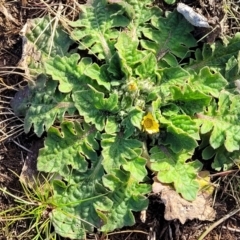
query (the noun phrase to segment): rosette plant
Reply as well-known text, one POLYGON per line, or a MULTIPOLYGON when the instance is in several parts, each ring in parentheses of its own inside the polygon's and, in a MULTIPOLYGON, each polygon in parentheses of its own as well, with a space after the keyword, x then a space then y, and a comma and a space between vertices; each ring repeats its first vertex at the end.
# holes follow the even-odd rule
POLYGON ((74 239, 84 239, 86 232, 93 232, 95 227, 105 233, 134 223, 133 211, 141 211, 148 207, 147 194, 151 192, 151 179, 153 175, 148 174, 147 168, 155 174, 160 182, 171 184, 182 197, 190 201, 194 200, 199 189, 197 174, 201 170, 204 160, 212 160, 212 168, 218 170, 230 168, 239 157, 240 129, 240 96, 234 89, 234 82, 239 76, 239 64, 240 34, 228 39, 227 45, 217 42, 211 45, 205 44, 201 50, 192 34, 193 27, 176 11, 163 14, 161 9, 153 5, 151 0, 135 0, 117 1, 95 0, 82 6, 82 11, 76 21, 59 21, 56 28, 56 19, 48 17, 35 19, 26 36, 34 45, 35 49, 41 52, 41 60, 37 62, 30 57, 28 66, 33 79, 28 85, 28 93, 24 100, 14 106, 14 110, 25 114, 24 124, 25 132, 29 132, 31 127, 39 138, 46 131, 44 146, 40 151, 37 164, 38 170, 51 174, 58 174, 61 178, 51 182, 53 192, 51 197, 55 203, 49 215, 56 231, 60 235, 74 239), (67 22, 69 34, 63 29, 67 22), (200 153, 196 158, 196 149, 200 153))

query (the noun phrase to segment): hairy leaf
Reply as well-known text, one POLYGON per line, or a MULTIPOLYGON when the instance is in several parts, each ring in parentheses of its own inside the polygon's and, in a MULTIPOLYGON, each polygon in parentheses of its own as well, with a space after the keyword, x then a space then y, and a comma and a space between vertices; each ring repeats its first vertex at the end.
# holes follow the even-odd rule
POLYGON ((144 113, 140 108, 134 107, 136 108, 131 108, 127 115, 127 117, 123 120, 122 125, 126 126, 125 127, 130 129, 131 128, 136 127, 140 130, 142 129, 142 125, 141 124, 144 113))
POLYGON ((150 40, 142 40, 141 44, 143 48, 151 50, 156 56, 158 60, 164 61, 164 55, 173 55, 182 59, 188 55, 189 48, 196 46, 196 41, 190 33, 194 28, 186 21, 184 17, 176 12, 168 14, 166 18, 161 17, 157 16, 153 16, 151 19, 151 23, 152 27, 150 26, 142 30, 144 36, 150 40))
POLYGON ((144 0, 140 1, 136 0, 129 0, 125 1, 117 1, 117 5, 118 3, 123 9, 131 20, 127 27, 131 32, 132 37, 133 39, 137 39, 137 37, 140 37, 141 32, 143 28, 146 24, 151 18, 151 17, 156 16, 158 17, 162 15, 162 11, 160 8, 154 7, 152 5, 152 1, 150 0, 144 0))
POLYGON ((133 38, 128 34, 123 32, 119 35, 117 43, 116 42, 115 46, 118 51, 119 56, 121 60, 122 70, 127 76, 132 75, 133 73, 134 66, 138 63, 144 58, 145 54, 144 52, 137 49, 138 47, 139 41, 135 39, 131 39, 133 38))
POLYGON ((176 190, 179 193, 187 200, 191 201, 195 199, 199 188, 198 182, 196 181, 197 173, 201 168, 201 162, 197 161, 185 163, 188 159, 191 159, 192 155, 185 151, 176 154, 170 150, 168 150, 164 147, 154 147, 150 150, 151 162, 151 169, 158 172, 157 176, 158 180, 164 183, 173 183, 176 190))
POLYGON ((198 118, 201 120, 202 124, 201 129, 201 133, 207 133, 211 131, 211 135, 209 141, 211 146, 215 149, 223 145, 224 145, 228 152, 232 152, 239 149, 240 141, 240 129, 239 125, 240 117, 240 95, 232 95, 226 91, 222 91, 219 97, 218 103, 213 102, 211 106, 209 106, 207 111, 203 114, 197 114, 198 118))
POLYGON ((113 54, 115 41, 119 34, 119 31, 117 31, 116 27, 124 27, 128 25, 129 19, 124 16, 119 12, 120 8, 115 5, 108 5, 106 0, 93 0, 91 4, 87 4, 82 7, 82 11, 79 20, 70 23, 71 26, 75 28, 71 33, 71 37, 76 41, 79 41, 79 49, 88 49, 89 54, 97 56, 99 59, 109 61, 113 54))
POLYGON ((137 157, 129 161, 128 160, 126 164, 123 164, 123 169, 131 173, 131 176, 138 181, 143 181, 143 180, 147 175, 147 170, 145 166, 146 164, 146 159, 145 159, 141 157, 137 157))
POLYGON ((24 129, 27 134, 34 124, 34 132, 40 137, 44 131, 47 131, 53 124, 56 119, 62 121, 65 113, 68 112, 72 115, 76 109, 70 95, 61 93, 57 89, 57 83, 50 80, 46 80, 45 76, 42 75, 38 77, 37 83, 34 88, 31 89, 31 99, 28 104, 29 106, 24 121, 24 129))
POLYGON ((133 213, 130 211, 140 211, 146 209, 148 205, 148 199, 142 195, 149 193, 151 190, 150 186, 145 184, 140 184, 134 179, 130 175, 130 173, 126 173, 121 170, 115 170, 111 173, 113 174, 108 174, 103 177, 104 186, 108 187, 111 191, 109 195, 113 202, 113 206, 109 211, 104 213, 105 225, 100 229, 103 231, 108 232, 113 230, 117 228, 120 228, 124 226, 132 226, 135 222, 133 213))
POLYGON ((141 184, 130 176, 130 173, 127 173, 121 170, 114 170, 112 174, 108 174, 103 177, 104 172, 100 161, 95 168, 81 174, 81 179, 73 184, 67 186, 62 182, 58 181, 54 181, 54 196, 53 200, 57 201, 57 207, 51 212, 50 216, 56 232, 62 236, 69 237, 73 239, 83 239, 86 235, 87 232, 93 232, 94 228, 98 228, 105 232, 105 231, 109 232, 116 228, 120 228, 124 226, 132 226, 135 222, 132 211, 140 211, 147 208, 148 204, 147 198, 143 196, 151 191, 150 185, 141 184))
POLYGON ((101 85, 109 89, 110 85, 102 75, 100 69, 96 64, 92 64, 92 60, 89 58, 83 58, 79 62, 80 58, 79 54, 74 53, 69 57, 63 57, 57 56, 47 61, 45 64, 46 73, 52 76, 53 80, 59 81, 59 90, 62 92, 67 93, 73 90, 76 91, 76 90, 85 89, 88 84, 89 84, 95 87, 101 85), (99 70, 98 74, 95 70, 99 70))
POLYGON ((142 79, 148 79, 156 77, 156 73, 155 73, 157 65, 157 60, 155 56, 151 53, 150 53, 144 57, 141 61, 139 65, 137 66, 135 70, 136 70, 136 74, 142 79))
POLYGON ((212 164, 212 168, 218 171, 221 171, 219 170, 225 171, 231 169, 232 167, 236 165, 239 167, 240 152, 239 151, 235 151, 231 152, 227 151, 225 147, 223 146, 214 151, 216 154, 214 158, 214 162, 212 164))
POLYGON ((171 116, 169 119, 162 117, 158 120, 166 127, 167 134, 166 132, 166 137, 163 141, 164 143, 169 144, 171 149, 175 152, 179 152, 183 149, 190 151, 197 147, 197 145, 198 145, 196 140, 200 140, 199 132, 199 128, 196 122, 189 117, 190 116, 182 115, 178 115, 174 116, 171 116))
POLYGON ((240 40, 240 33, 237 33, 234 37, 230 39, 227 45, 223 45, 220 41, 218 41, 210 45, 206 43, 201 51, 201 49, 195 50, 195 59, 191 59, 190 64, 184 68, 188 70, 193 70, 199 72, 203 67, 207 66, 215 72, 219 72, 230 81, 238 79, 240 77, 239 72, 240 67, 239 62, 240 40))
POLYGON ((173 87, 170 89, 172 94, 173 100, 178 104, 181 109, 183 113, 188 114, 192 117, 195 113, 202 112, 205 108, 207 106, 210 104, 211 98, 210 96, 205 94, 198 90, 192 89, 189 85, 185 85, 187 86, 181 88, 177 87, 173 87))
POLYGON ((112 201, 106 197, 108 191, 101 186, 101 177, 103 172, 101 168, 97 173, 92 171, 88 172, 88 174, 78 183, 66 186, 63 182, 58 181, 54 181, 54 193, 53 198, 57 203, 57 207, 50 213, 50 217, 53 223, 54 228, 57 233, 64 237, 67 237, 73 239, 82 239, 86 238, 87 232, 93 232, 95 228, 101 228, 102 222, 98 215, 97 211, 108 211, 112 206, 112 201))
POLYGON ((176 87, 181 87, 179 88, 186 86, 189 82, 189 80, 191 75, 181 67, 173 67, 169 68, 159 69, 158 68, 157 73, 159 80, 161 96, 163 97, 163 101, 170 99, 172 99, 172 96, 170 95, 171 91, 170 92, 171 87, 175 86, 176 87))
POLYGON ((87 123, 91 123, 95 124, 96 128, 100 131, 104 129, 107 118, 108 120, 108 115, 116 113, 118 109, 118 95, 114 93, 109 95, 109 98, 104 98, 104 94, 93 89, 88 88, 90 89, 86 90, 78 91, 75 92, 73 97, 75 104, 75 105, 79 112, 84 118, 87 123))
POLYGON ((132 160, 139 156, 140 155, 139 150, 141 147, 141 142, 137 140, 133 139, 126 138, 123 133, 119 133, 117 134, 102 134, 102 138, 101 145, 103 149, 102 151, 102 155, 104 159, 102 164, 107 173, 111 173, 112 170, 116 168, 118 169, 121 165, 126 164, 128 160, 132 160))
POLYGON ((66 122, 61 123, 61 133, 57 128, 51 127, 48 132, 48 135, 45 141, 45 147, 41 150, 38 158, 38 162, 37 166, 39 171, 42 171, 52 173, 58 173, 66 179, 73 169, 74 169, 80 172, 84 172, 87 170, 88 164, 87 160, 93 161, 97 161, 97 154, 95 150, 99 148, 96 138, 98 133, 95 128, 83 123, 81 126, 79 123, 66 122))
POLYGON ((29 43, 25 43, 27 47, 27 52, 28 56, 27 63, 29 67, 30 72, 35 75, 42 73, 43 69, 42 69, 44 61, 49 58, 57 55, 62 57, 66 55, 68 50, 70 46, 73 42, 60 24, 58 24, 58 18, 51 18, 48 16, 40 18, 36 18, 28 22, 26 31, 25 36, 26 34, 27 39, 32 45, 32 47, 29 43))
POLYGON ((196 75, 195 73, 194 77, 190 80, 190 85, 193 86, 194 86, 194 88, 206 94, 211 94, 213 97, 218 98, 219 96, 220 91, 224 89, 224 87, 226 87, 228 83, 226 79, 222 77, 223 76, 219 73, 211 73, 209 67, 205 67, 200 70, 199 74, 196 75))

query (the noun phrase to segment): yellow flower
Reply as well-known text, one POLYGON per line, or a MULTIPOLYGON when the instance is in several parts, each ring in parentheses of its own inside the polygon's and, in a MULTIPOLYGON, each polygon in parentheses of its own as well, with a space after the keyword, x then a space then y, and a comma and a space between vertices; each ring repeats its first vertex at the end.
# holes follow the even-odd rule
POLYGON ((158 122, 154 119, 152 114, 150 112, 145 116, 144 116, 141 125, 142 123, 143 128, 147 133, 151 134, 159 132, 159 126, 158 122))
POLYGON ((131 82, 130 84, 129 82, 128 89, 130 91, 136 91, 138 88, 136 83, 135 82, 131 82))

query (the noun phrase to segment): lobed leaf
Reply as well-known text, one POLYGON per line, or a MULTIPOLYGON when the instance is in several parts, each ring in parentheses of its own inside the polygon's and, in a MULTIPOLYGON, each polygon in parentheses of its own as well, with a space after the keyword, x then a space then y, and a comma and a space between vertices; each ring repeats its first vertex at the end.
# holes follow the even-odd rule
POLYGON ((200 120, 202 124, 201 129, 201 133, 203 134, 207 133, 211 131, 211 135, 209 141, 211 146, 215 149, 219 148, 220 146, 224 145, 228 152, 232 152, 239 149, 240 139, 240 126, 239 128, 240 113, 239 109, 240 105, 240 95, 233 95, 226 91, 221 91, 219 98, 218 103, 213 102, 203 114, 199 114, 197 115, 200 120))
POLYGON ((73 169, 77 170, 79 172, 83 172, 87 171, 88 165, 87 160, 96 161, 98 158, 96 151, 99 147, 96 139, 98 132, 94 127, 90 126, 85 123, 82 124, 69 122, 63 122, 61 125, 61 133, 57 128, 51 127, 48 132, 48 135, 45 141, 45 147, 41 149, 39 154, 37 166, 38 170, 50 173, 58 173, 63 177, 67 178, 73 169))
POLYGON ((200 140, 199 131, 199 127, 196 122, 186 115, 173 115, 168 119, 169 118, 160 117, 159 120, 163 126, 167 127, 166 128, 167 134, 166 132, 166 137, 163 141, 164 143, 169 144, 171 149, 176 153, 181 152, 182 149, 187 149, 185 150, 191 151, 197 147, 198 145, 196 140, 200 140))
POLYGON ((127 75, 125 76, 131 76, 133 73, 134 66, 138 63, 141 62, 145 55, 144 51, 141 51, 137 49, 139 44, 139 41, 136 39, 132 39, 132 37, 128 34, 124 32, 120 33, 116 44, 115 45, 116 48, 118 52, 118 54, 121 60, 121 67, 122 71, 127 75))
POLYGON ((217 171, 226 171, 232 168, 237 165, 238 167, 240 155, 239 151, 236 151, 230 152, 223 146, 222 146, 216 150, 215 151, 214 161, 213 162, 211 166, 214 169, 217 171))
POLYGON ((57 202, 57 206, 50 214, 50 218, 53 224, 55 231, 63 237, 67 237, 73 239, 82 239, 86 238, 87 232, 93 232, 95 228, 100 228, 102 225, 102 221, 99 217, 97 211, 108 211, 112 206, 112 201, 106 196, 108 191, 101 186, 101 176, 103 173, 100 168, 98 173, 92 171, 88 172, 88 175, 82 176, 84 178, 80 182, 70 185, 66 185, 62 182, 56 180, 53 182, 54 190, 53 200, 57 202))
POLYGON ((183 87, 171 87, 172 99, 173 97, 174 102, 178 104, 181 109, 183 113, 188 114, 192 116, 196 113, 201 112, 206 108, 204 107, 209 106, 212 97, 206 94, 201 91, 195 89, 188 85, 187 85, 183 87))
POLYGON ((102 151, 103 161, 102 163, 106 172, 111 173, 113 169, 118 169, 121 165, 125 164, 126 166, 128 160, 132 160, 139 156, 141 154, 141 150, 139 153, 139 149, 141 148, 141 142, 137 140, 133 139, 129 139, 129 138, 124 136, 124 134, 120 132, 121 133, 115 134, 105 134, 107 133, 102 134, 102 136, 101 145, 103 149, 102 151))
POLYGON ((103 184, 110 189, 109 197, 112 200, 113 204, 110 210, 104 213, 105 224, 101 229, 102 231, 107 232, 112 231, 117 228, 120 228, 124 226, 131 226, 135 224, 134 217, 132 211, 140 211, 146 209, 148 205, 148 199, 142 195, 149 193, 151 190, 150 186, 146 184, 139 184, 139 182, 132 178, 129 172, 127 173, 115 168, 112 173, 113 174, 108 174, 103 177, 103 184))
POLYGON ((108 62, 111 58, 114 52, 114 45, 119 34, 119 31, 117 31, 116 27, 124 27, 128 25, 129 19, 124 16, 121 12, 119 7, 115 4, 111 5, 107 4, 107 0, 93 0, 91 4, 87 4, 82 7, 82 11, 78 20, 74 22, 70 22, 70 25, 75 28, 71 33, 71 36, 74 40, 79 42, 79 49, 87 49, 89 54, 97 56, 101 60, 105 59, 108 62))
POLYGON ((226 79, 218 72, 214 73, 211 72, 209 67, 203 67, 199 72, 199 74, 194 74, 194 75, 190 80, 190 84, 196 89, 206 94, 209 94, 216 98, 218 98, 221 91, 222 90, 226 87, 228 83, 226 79))
MULTIPOLYGON (((70 185, 66 185, 60 181, 54 181, 54 201, 57 201, 57 207, 51 212, 50 216, 56 232, 65 237, 69 237, 73 239, 83 239, 86 235, 86 233, 93 232, 95 227, 103 231, 106 232, 125 226, 130 226, 135 223, 132 211, 140 211, 147 208, 148 203, 148 199, 143 196, 151 191, 150 186, 145 184, 139 184, 139 182, 131 177, 129 173, 123 171, 118 169, 114 170, 112 174, 108 174, 103 176, 104 172, 100 160, 94 168, 85 173, 81 173, 81 179, 70 185)), ((73 172, 70 178, 78 178, 79 173, 73 172)))
POLYGON ((32 45, 32 46, 27 43, 28 50, 27 54, 29 54, 27 61, 30 70, 32 74, 36 75, 42 73, 43 69, 43 64, 45 60, 51 57, 58 56, 62 57, 66 55, 68 51, 70 46, 73 42, 60 24, 57 24, 58 20, 57 18, 52 18, 48 16, 44 16, 46 17, 32 19, 32 20, 28 22, 27 28, 25 34, 27 39, 32 45))
POLYGON ((168 150, 164 147, 159 147, 155 146, 150 151, 151 169, 158 172, 157 176, 158 180, 164 183, 173 183, 175 188, 177 192, 181 194, 186 200, 193 201, 196 197, 199 187, 197 180, 196 182, 197 173, 201 168, 202 164, 198 161, 195 161, 186 163, 187 160, 191 159, 192 154, 183 150, 183 151, 176 153, 170 150, 168 150))
POLYGON ((166 100, 172 99, 172 96, 170 95, 171 91, 170 91, 172 87, 180 87, 178 88, 185 87, 188 83, 189 81, 191 76, 187 71, 182 68, 178 66, 179 67, 173 67, 160 69, 157 69, 157 73, 159 81, 160 88, 160 92, 163 99, 163 100, 167 99, 166 100))
POLYGON ((141 32, 144 27, 149 20, 154 16, 158 17, 162 15, 162 11, 160 8, 154 7, 152 5, 152 1, 150 0, 144 0, 140 1, 136 0, 128 0, 126 1, 117 1, 117 4, 121 6, 123 10, 131 20, 127 27, 131 33, 132 38, 135 39, 139 38, 141 36, 141 32))
POLYGON ((219 40, 215 42, 210 45, 205 43, 201 51, 200 49, 195 51, 195 59, 191 59, 189 64, 184 68, 187 70, 193 70, 198 73, 203 67, 208 66, 212 71, 221 73, 228 81, 236 80, 240 77, 239 72, 240 67, 239 63, 240 39, 240 33, 238 33, 232 38, 230 38, 228 44, 223 45, 219 40))
MULTIPOLYGON (((189 47, 193 47, 197 45, 196 41, 190 33, 194 28, 187 22, 183 16, 179 14, 175 11, 176 12, 169 13, 166 18, 157 16, 153 16, 151 19, 151 25, 142 30, 143 35, 149 40, 141 40, 141 44, 143 48, 151 50, 156 56, 158 60, 167 61, 168 63, 169 55, 172 55, 182 59, 188 56, 189 47), (164 60, 166 54, 167 58, 164 60)), ((176 61, 171 60, 170 62, 173 62, 176 66, 176 61)))
POLYGON ((131 177, 138 181, 143 181, 143 180, 147 175, 147 170, 145 166, 146 166, 146 159, 141 157, 138 157, 128 161, 127 162, 126 164, 123 164, 123 169, 131 173, 131 177))
POLYGON ((34 132, 40 137, 44 131, 47 131, 53 124, 56 119, 62 121, 66 112, 73 114, 76 110, 70 95, 61 93, 57 89, 57 83, 51 80, 47 80, 45 76, 43 75, 38 77, 35 87, 31 89, 31 99, 28 103, 28 107, 24 121, 24 129, 27 134, 33 125, 34 127, 34 132))
POLYGON ((93 89, 87 89, 89 90, 76 91, 73 96, 73 99, 75 103, 75 105, 79 112, 84 118, 87 123, 91 123, 95 124, 96 128, 100 131, 104 129, 109 114, 113 114, 117 113, 118 109, 118 95, 115 93, 109 95, 109 98, 104 98, 104 94, 93 89))
POLYGON ((68 57, 64 56, 64 57, 57 56, 54 58, 48 60, 45 64, 46 73, 50 75, 54 80, 59 81, 59 90, 64 93, 67 93, 73 90, 75 91, 82 89, 86 89, 88 83, 94 87, 103 86, 108 89, 110 88, 110 84, 106 78, 102 74, 100 69, 97 64, 92 64, 92 60, 89 58, 83 58, 79 62, 80 58, 79 54, 75 53, 68 57))

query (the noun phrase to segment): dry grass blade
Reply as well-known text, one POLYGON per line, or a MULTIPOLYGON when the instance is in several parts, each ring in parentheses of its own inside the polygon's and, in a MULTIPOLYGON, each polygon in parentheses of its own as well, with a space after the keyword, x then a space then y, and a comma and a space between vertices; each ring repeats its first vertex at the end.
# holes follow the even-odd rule
POLYGON ((202 240, 215 228, 223 222, 227 220, 227 219, 231 217, 240 211, 240 208, 236 208, 238 209, 235 209, 226 215, 222 218, 220 219, 209 227, 207 229, 198 239, 198 240, 202 240))
POLYGON ((19 25, 19 24, 16 20, 9 12, 5 6, 1 3, 0 4, 0 12, 4 14, 5 18, 9 21, 11 21, 17 25, 19 25))

